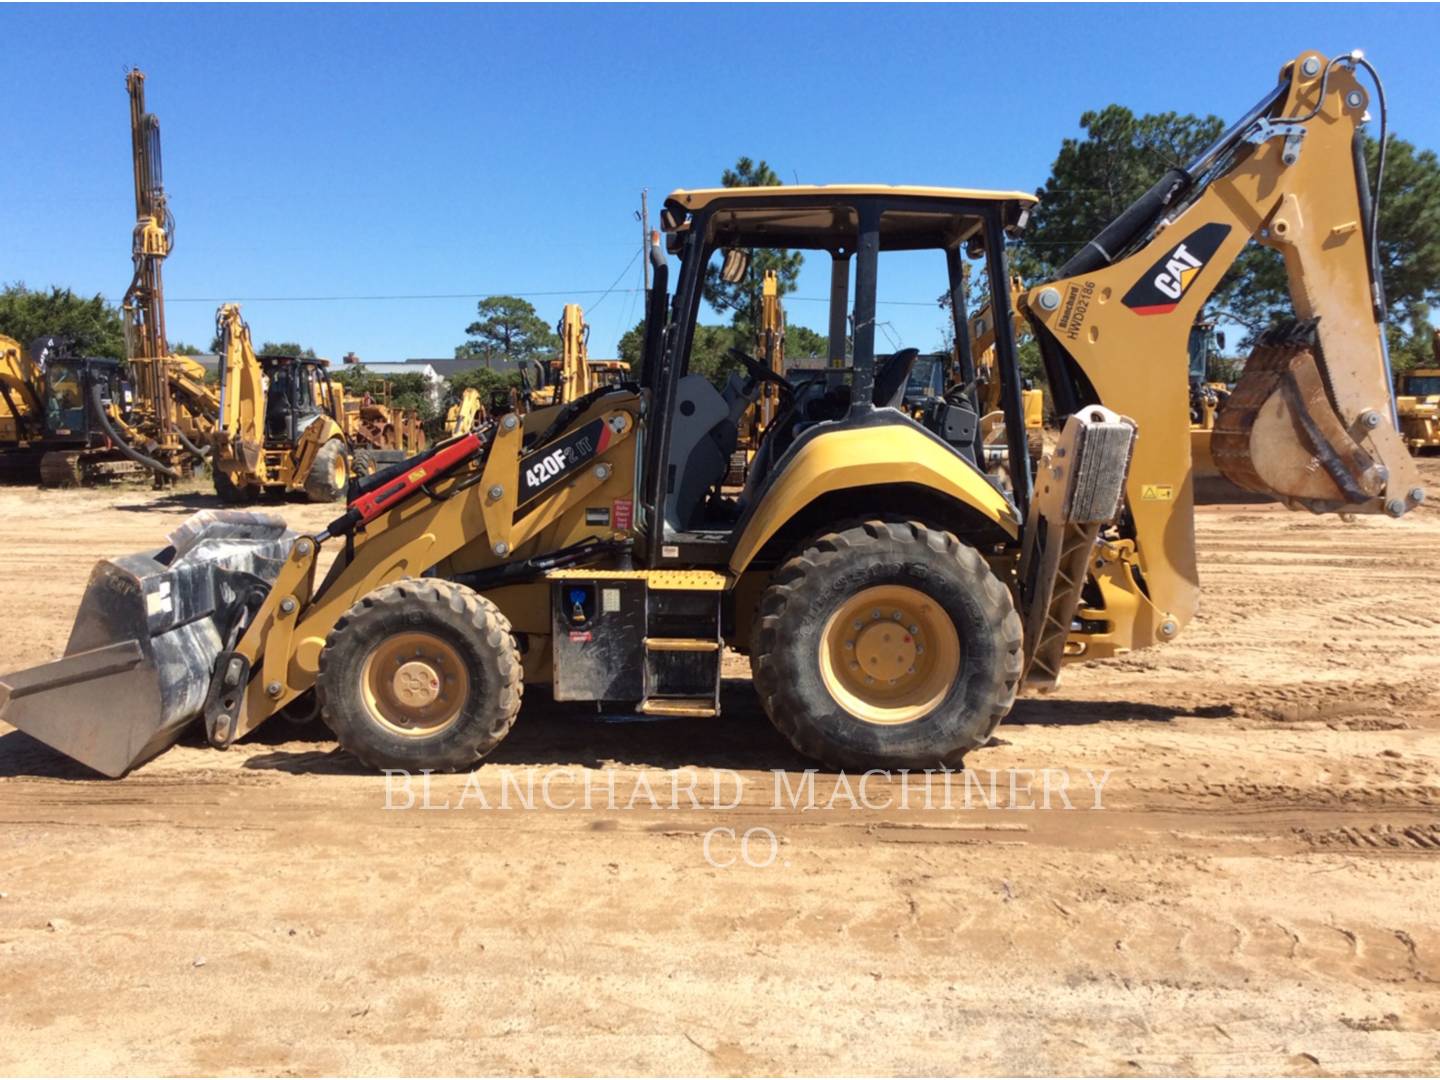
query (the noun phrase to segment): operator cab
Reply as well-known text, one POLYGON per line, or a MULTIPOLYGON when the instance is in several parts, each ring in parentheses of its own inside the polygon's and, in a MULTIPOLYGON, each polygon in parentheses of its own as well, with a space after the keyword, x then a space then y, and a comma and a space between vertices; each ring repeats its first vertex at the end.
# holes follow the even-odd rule
POLYGON ((322 414, 335 416, 335 406, 327 376, 328 360, 311 357, 297 357, 270 354, 257 357, 268 382, 265 400, 264 436, 267 446, 283 447, 293 445, 314 420, 322 414))
MULTIPOLYGON (((667 252, 680 258, 674 295, 667 295, 669 265, 656 244, 650 253, 657 281, 648 301, 642 387, 650 392, 653 412, 643 457, 639 523, 652 567, 673 559, 711 565, 724 564, 750 514, 800 446, 827 430, 890 424, 917 426, 953 452, 957 468, 983 471, 973 364, 966 334, 969 282, 986 281, 1000 327, 1011 325, 1004 237, 1022 226, 1034 197, 1020 193, 876 186, 795 187, 677 191, 666 202, 662 216, 667 252), (690 365, 703 298, 720 282, 762 289, 751 255, 757 249, 798 251, 829 264, 828 355, 822 368, 780 376, 758 357, 732 348, 729 361, 738 369, 721 389, 690 365), (767 383, 779 387, 775 416, 763 431, 742 491, 723 489, 741 419, 767 383), (899 342, 883 305, 940 296, 943 325, 926 332, 957 342, 953 352, 936 354, 931 341, 899 342), (890 349, 877 350, 877 326, 882 329, 890 349)), ((1004 494, 1023 511, 1031 491, 1019 375, 1012 337, 1000 334, 996 345, 1011 462, 1004 494)))
POLYGON ((115 407, 122 418, 128 419, 133 405, 133 390, 126 376, 126 367, 122 361, 108 357, 83 357, 76 354, 73 342, 64 337, 45 336, 31 344, 31 354, 42 375, 41 392, 44 432, 52 440, 72 440, 78 445, 90 446, 104 441, 106 436, 94 406, 95 391, 103 408, 115 407))

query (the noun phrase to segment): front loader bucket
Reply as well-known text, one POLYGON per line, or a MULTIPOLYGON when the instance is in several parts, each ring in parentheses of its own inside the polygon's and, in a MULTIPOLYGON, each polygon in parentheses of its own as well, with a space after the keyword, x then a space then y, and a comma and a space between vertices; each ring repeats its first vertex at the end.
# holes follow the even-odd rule
POLYGON ((116 778, 173 744, 203 709, 217 655, 231 645, 240 625, 263 599, 296 539, 278 516, 242 511, 201 511, 169 535, 170 546, 153 554, 137 554, 101 561, 92 571, 63 659, 0 677, 0 719, 102 774, 116 778))
POLYGON ((1424 498, 1415 482, 1413 466, 1392 424, 1390 389, 1382 379, 1366 398, 1340 397, 1323 351, 1315 318, 1281 325, 1263 335, 1246 363, 1241 379, 1219 410, 1209 446, 1217 470, 1239 487, 1319 512, 1342 510, 1402 514, 1424 498))

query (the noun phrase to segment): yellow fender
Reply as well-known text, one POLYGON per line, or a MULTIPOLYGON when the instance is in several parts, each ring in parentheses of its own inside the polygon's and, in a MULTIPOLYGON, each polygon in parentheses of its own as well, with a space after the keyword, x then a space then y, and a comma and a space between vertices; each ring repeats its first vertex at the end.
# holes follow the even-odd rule
MULTIPOLYGON (((811 437, 786 463, 751 515, 732 554, 729 569, 740 575, 770 538, 814 500, 831 492, 909 483, 947 496, 997 526, 1012 538, 1019 538, 1020 522, 1012 505, 980 472, 920 430, 897 423, 861 428, 840 428, 811 437)), ((856 512, 883 511, 883 505, 869 505, 862 499, 856 499, 856 512)))

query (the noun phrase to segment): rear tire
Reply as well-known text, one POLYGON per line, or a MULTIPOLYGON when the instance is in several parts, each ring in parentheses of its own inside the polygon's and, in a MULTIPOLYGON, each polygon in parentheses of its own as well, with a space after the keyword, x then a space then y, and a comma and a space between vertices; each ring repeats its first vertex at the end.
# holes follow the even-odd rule
POLYGON ((320 503, 337 501, 345 497, 350 477, 350 462, 345 443, 342 439, 334 438, 322 445, 316 453, 304 482, 304 490, 309 501, 320 503))
POLYGON ((495 605, 469 588, 444 580, 411 578, 383 586, 359 600, 335 625, 321 653, 316 688, 322 717, 345 749, 374 769, 457 771, 472 768, 507 735, 519 711, 522 694, 522 662, 508 622, 495 605))
POLYGON ((381 466, 372 451, 364 449, 354 451, 352 462, 352 471, 354 479, 362 479, 377 472, 381 466))
POLYGON ((870 521, 819 537, 777 571, 762 598, 752 654, 754 684, 773 723, 801 753, 837 768, 960 767, 965 753, 984 744, 1014 703, 1021 673, 1022 625, 1009 592, 978 553, 949 533, 916 523, 870 521))

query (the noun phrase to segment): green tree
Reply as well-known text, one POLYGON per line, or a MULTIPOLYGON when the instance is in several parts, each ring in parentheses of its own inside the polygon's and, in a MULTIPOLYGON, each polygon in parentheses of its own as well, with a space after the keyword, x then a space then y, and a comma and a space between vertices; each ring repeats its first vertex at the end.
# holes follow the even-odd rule
POLYGON ((1063 140, 1028 226, 1011 260, 1027 281, 1053 277, 1060 266, 1139 197, 1172 165, 1183 165, 1216 139, 1225 126, 1221 118, 1168 113, 1137 116, 1129 109, 1116 103, 1098 111, 1087 111, 1079 117, 1084 136, 1063 140))
POLYGON ((493 392, 507 390, 521 385, 521 376, 519 371, 500 372, 482 367, 476 367, 453 374, 447 378, 448 395, 450 399, 457 400, 465 389, 473 387, 479 391, 483 399, 488 401, 493 392))
POLYGON ((625 332, 619 340, 617 350, 619 359, 630 364, 633 371, 638 372, 642 361, 646 321, 642 318, 635 326, 625 332))
MULTIPOLYGON (((765 271, 772 270, 777 272, 779 294, 783 296, 794 290, 805 257, 798 251, 765 248, 750 250, 751 260, 745 279, 737 283, 727 283, 721 279, 719 266, 713 262, 707 269, 703 290, 704 299, 719 313, 731 312, 733 325, 743 339, 753 340, 756 335, 765 271)), ((764 159, 757 162, 747 157, 740 157, 733 169, 726 169, 722 174, 722 185, 728 188, 768 186, 780 186, 783 182, 764 159)))
POLYGON ((83 299, 69 289, 53 286, 48 290, 29 290, 22 281, 0 288, 0 332, 19 341, 24 347, 45 334, 71 338, 78 353, 87 356, 124 358, 126 354, 123 323, 117 309, 106 303, 101 295, 83 299))
POLYGON ((279 356, 309 358, 315 358, 316 354, 312 348, 303 347, 296 342, 284 342, 278 343, 266 341, 257 351, 257 356, 279 356))
POLYGON ((793 360, 817 358, 823 359, 828 357, 828 336, 819 333, 807 327, 792 324, 786 327, 785 350, 787 358, 793 360))
POLYGON ((477 303, 477 319, 466 328, 469 338, 455 349, 456 358, 472 358, 485 367, 492 367, 497 361, 507 366, 534 360, 555 352, 559 347, 558 337, 529 301, 514 296, 490 296, 477 303))
POLYGON ((197 346, 182 342, 169 342, 169 351, 172 355, 191 356, 201 355, 203 351, 197 346))

